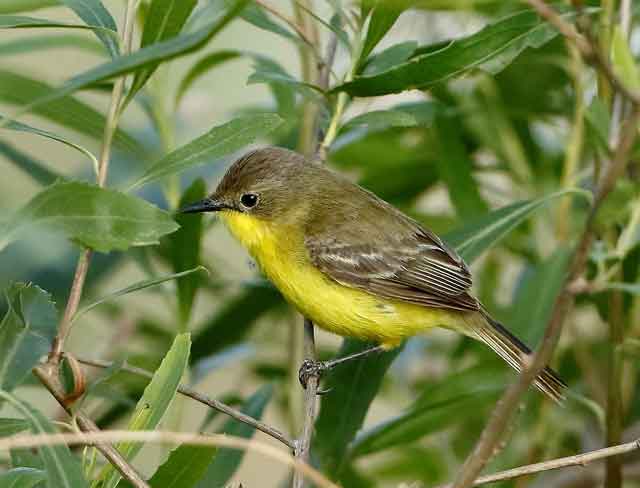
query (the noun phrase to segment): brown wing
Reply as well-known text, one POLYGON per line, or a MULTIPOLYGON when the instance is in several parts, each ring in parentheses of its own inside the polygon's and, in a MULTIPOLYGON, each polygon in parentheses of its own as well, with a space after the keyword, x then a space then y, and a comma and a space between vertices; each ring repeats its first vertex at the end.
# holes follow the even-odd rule
MULTIPOLYGON (((479 309, 478 301, 469 293, 472 282, 470 273, 462 259, 436 236, 406 216, 368 192, 363 192, 367 203, 350 209, 350 216, 343 215, 338 219, 323 219, 322 225, 312 225, 308 230, 305 243, 313 264, 324 273, 343 285, 358 288, 378 296, 428 306, 466 311, 479 309)), ((342 213, 343 206, 336 206, 336 213, 342 213)))

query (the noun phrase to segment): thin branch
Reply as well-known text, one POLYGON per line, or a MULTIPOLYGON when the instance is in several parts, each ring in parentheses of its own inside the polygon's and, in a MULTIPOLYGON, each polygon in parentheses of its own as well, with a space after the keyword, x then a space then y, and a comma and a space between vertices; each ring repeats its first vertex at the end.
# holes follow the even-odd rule
MULTIPOLYGON (((281 442, 294 451, 296 445, 294 441, 290 439, 278 430, 217 400, 211 398, 189 387, 180 384, 177 389, 179 393, 231 417, 239 421, 255 428, 281 442)), ((125 362, 120 369, 123 371, 148 378, 153 378, 153 373, 144 369, 130 365, 125 362)), ((114 363, 102 360, 92 359, 77 358, 78 362, 90 366, 101 368, 110 368, 114 363)))
POLYGON ((596 192, 593 206, 588 218, 581 238, 572 259, 571 265, 561 291, 555 300, 550 320, 547 325, 541 347, 533 356, 529 365, 524 369, 517 379, 507 390, 498 402, 473 451, 466 460, 453 484, 453 488, 465 488, 471 486, 492 455, 513 415, 520 400, 535 378, 549 362, 559 339, 565 318, 572 309, 575 297, 571 291, 571 284, 584 273, 594 235, 594 226, 598 211, 628 163, 629 153, 635 139, 637 125, 639 114, 638 107, 634 107, 634 112, 625 123, 619 144, 615 151, 614 157, 596 192))
POLYGON ((587 61, 599 70, 607 79, 613 87, 636 105, 640 104, 640 93, 636 92, 625 85, 614 72, 610 64, 597 47, 597 45, 587 32, 587 36, 580 34, 572 24, 567 22, 550 6, 543 0, 525 0, 530 5, 565 37, 577 47, 585 59, 587 61))
MULTIPOLYGON (((633 451, 640 450, 640 439, 635 441, 601 449, 577 455, 565 457, 519 467, 480 477, 474 482, 472 486, 479 486, 485 484, 509 480, 532 474, 574 466, 584 466, 595 461, 622 455, 633 451)), ((442 485, 436 488, 453 488, 452 484, 442 485)))
MULTIPOLYGON (((73 316, 77 310, 81 297, 92 253, 91 249, 85 248, 80 253, 69 296, 64 313, 59 325, 57 334, 54 339, 49 357, 50 361, 57 364, 61 357, 65 340, 71 328, 73 316)), ((109 110, 104 128, 102 145, 98 167, 97 183, 101 187, 105 186, 108 171, 112 142, 118 123, 125 80, 123 76, 116 80, 113 86, 109 110)), ((137 0, 128 0, 124 18, 123 49, 123 55, 129 53, 131 49, 136 14, 137 0)))
POLYGON ((0 450, 4 450, 20 448, 35 448, 47 445, 88 445, 121 442, 137 442, 171 444, 186 444, 198 446, 206 446, 253 451, 286 465, 302 473, 321 488, 340 488, 312 467, 295 459, 289 454, 264 443, 224 434, 211 434, 207 435, 168 431, 136 431, 114 430, 88 433, 54 434, 20 435, 0 439, 0 450))
POLYGON ((262 8, 281 20, 291 27, 298 35, 311 49, 315 51, 316 47, 312 41, 309 38, 305 32, 295 20, 288 17, 277 9, 266 3, 262 0, 254 0, 254 2, 262 8))
MULTIPOLYGON (((72 412, 70 406, 66 401, 67 397, 57 375, 58 374, 57 365, 50 364, 46 364, 34 368, 33 372, 68 414, 76 419, 77 424, 82 431, 93 434, 100 432, 98 428, 92 420, 82 412, 72 412)), ((98 443, 94 445, 114 467, 119 471, 123 478, 127 480, 136 488, 150 488, 149 486, 139 473, 123 458, 119 451, 109 444, 103 443, 98 443)))

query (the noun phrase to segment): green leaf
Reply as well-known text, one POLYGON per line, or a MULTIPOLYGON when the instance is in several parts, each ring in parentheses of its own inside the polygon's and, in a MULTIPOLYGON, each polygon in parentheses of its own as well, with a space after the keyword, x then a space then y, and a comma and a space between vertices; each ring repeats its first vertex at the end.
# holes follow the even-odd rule
MULTIPOLYGON (((229 481, 241 463, 245 453, 243 450, 224 449, 220 449, 212 463, 209 466, 205 475, 197 485, 198 488, 205 488, 223 486, 229 481)), ((245 414, 257 419, 261 418, 265 408, 272 395, 273 389, 270 385, 265 385, 256 392, 246 401, 240 410, 245 414)), ((252 437, 255 430, 255 428, 231 418, 224 426, 222 430, 224 434, 248 439, 252 437)))
POLYGON ((615 26, 614 29, 611 47, 611 56, 613 68, 616 73, 627 87, 635 91, 640 91, 640 71, 629 46, 628 42, 619 25, 615 26))
MULTIPOLYGON (((203 214, 192 215, 178 214, 175 219, 180 226, 178 231, 170 235, 164 240, 162 250, 170 262, 175 272, 186 269, 197 267, 200 262, 200 251, 203 232, 203 214)), ((186 327, 189 321, 196 293, 201 283, 202 274, 193 274, 182 277, 177 280, 177 292, 181 326, 186 327)), ((206 185, 203 179, 199 178, 184 192, 179 203, 179 208, 203 199, 206 194, 206 185)))
POLYGON ((141 177, 132 184, 129 189, 137 188, 142 185, 169 175, 176 174, 190 168, 202 165, 239 150, 270 132, 282 123, 282 119, 277 114, 265 113, 247 117, 240 117, 220 126, 215 127, 205 134, 172 152, 150 166, 141 177))
MULTIPOLYGON (((44 464, 47 477, 47 485, 52 488, 81 488, 89 487, 83 475, 80 462, 71 452, 67 445, 43 446, 37 449, 44 464)), ((0 389, 0 398, 8 402, 21 415, 29 422, 32 434, 51 434, 56 432, 53 426, 45 416, 29 404, 0 389)))
POLYGON ((113 30, 107 29, 99 25, 91 25, 76 24, 32 17, 28 16, 6 15, 0 15, 0 29, 35 28, 55 28, 92 30, 108 38, 117 38, 117 34, 113 30))
POLYGON ((207 357, 241 340, 258 318, 284 304, 282 296, 270 283, 262 282, 261 283, 246 287, 239 295, 229 300, 209 319, 202 326, 196 327, 198 331, 194 337, 191 360, 194 364, 198 361, 207 357))
MULTIPOLYGON (((370 405, 380 388, 385 373, 403 347, 399 347, 393 350, 345 363, 331 373, 326 383, 331 393, 322 397, 320 411, 315 426, 316 435, 313 440, 313 451, 319 458, 325 472, 330 473, 333 478, 338 478, 345 465, 347 449, 362 425, 370 405)), ((345 338, 337 357, 345 356, 366 349, 372 345, 345 338)))
POLYGON ((15 118, 20 115, 58 100, 82 88, 154 65, 160 62, 178 57, 194 51, 205 45, 208 41, 232 20, 246 4, 248 0, 236 0, 229 8, 219 11, 217 16, 207 24, 194 32, 185 33, 164 41, 150 45, 127 55, 120 56, 109 62, 102 64, 68 80, 56 89, 44 96, 33 100, 20 111, 11 118, 15 118))
POLYGON ((263 10, 259 4, 249 3, 239 15, 242 19, 258 28, 275 34, 299 44, 303 44, 303 42, 297 34, 282 26, 278 23, 273 21, 263 10))
POLYGON ((0 13, 4 14, 22 12, 47 7, 59 5, 59 0, 3 0, 0 4, 0 13))
POLYGON ((418 46, 415 41, 409 41, 396 44, 367 59, 362 70, 364 74, 369 75, 380 73, 408 60, 416 50, 418 46))
MULTIPOLYGON (((35 114, 99 141, 102 140, 105 122, 105 117, 90 106, 72 97, 64 96, 51 103, 33 108, 35 114)), ((37 80, 29 78, 19 74, 4 70, 0 70, 0 100, 7 103, 24 106, 36 99, 47 97, 53 93, 53 88, 37 80)), ((114 146, 118 149, 129 153, 141 159, 146 159, 146 152, 140 143, 120 129, 117 129, 114 139, 114 146)))
POLYGON ((28 429, 30 425, 26 420, 13 418, 0 418, 0 437, 10 436, 28 429))
POLYGON ((149 481, 151 488, 193 488, 205 474, 217 451, 217 447, 206 447, 183 444, 171 451, 168 459, 158 469, 149 481))
MULTIPOLYGON (((62 143, 76 150, 88 158, 92 163, 96 176, 98 173, 98 162, 94 155, 90 151, 75 143, 63 137, 48 131, 36 128, 20 122, 15 121, 11 121, 1 127, 5 129, 34 134, 62 143)), ((6 118, 1 115, 0 116, 0 122, 6 118)))
POLYGON ((45 35, 32 36, 2 43, 0 43, 0 56, 8 56, 12 55, 36 52, 41 52, 45 50, 62 48, 66 49, 71 48, 83 50, 98 55, 105 55, 105 50, 103 45, 97 42, 92 39, 88 39, 82 35, 66 34, 61 35, 57 34, 45 35))
POLYGON ((267 64, 256 59, 255 70, 249 77, 247 81, 247 85, 260 83, 275 84, 280 84, 288 86, 294 89, 302 95, 313 100, 317 99, 324 94, 323 90, 314 84, 301 81, 295 78, 285 71, 279 66, 274 70, 274 63, 267 64))
MULTIPOLYGON (((117 27, 113 18, 100 0, 59 0, 64 4, 71 9, 89 26, 99 26, 104 28, 105 30, 117 33, 117 27)), ((114 36, 104 31, 96 30, 95 33, 105 46, 113 58, 119 56, 119 46, 114 36)))
POLYGON ((527 200, 515 203, 491 212, 444 236, 445 241, 455 248, 460 255, 469 263, 473 261, 481 254, 496 243, 535 211, 556 198, 567 195, 580 195, 588 199, 591 195, 585 191, 577 189, 570 189, 557 192, 535 200, 527 200))
POLYGON ((184 95, 197 79, 213 68, 228 61, 242 57, 242 52, 234 50, 222 50, 210 53, 199 60, 191 67, 181 81, 176 93, 176 106, 178 106, 184 95))
POLYGON ((344 123, 341 129, 341 133, 354 129, 365 128, 370 131, 378 131, 394 127, 429 127, 433 125, 438 114, 443 111, 443 107, 440 103, 432 101, 425 102, 405 103, 387 110, 376 110, 364 113, 356 116, 344 123))
POLYGON ((201 271, 208 272, 207 268, 203 266, 196 266, 194 268, 168 275, 142 280, 119 290, 112 292, 85 306, 76 312, 72 320, 74 321, 94 308, 101 304, 119 297, 138 291, 159 285, 168 281, 176 280, 201 271))
POLYGON ((17 467, 4 473, 0 473, 0 486, 7 488, 32 488, 41 483, 46 482, 46 473, 43 471, 38 469, 26 467, 17 467))
MULTIPOLYGON (((141 41, 141 49, 175 37, 179 34, 197 3, 197 0, 152 0, 147 13, 141 41)), ((157 62, 148 65, 143 68, 136 71, 127 97, 127 101, 131 100, 135 95, 144 85, 158 67, 161 62, 157 62)))
POLYGON ((616 254, 620 259, 624 259, 636 246, 640 245, 640 198, 637 198, 629 203, 631 210, 631 215, 622 232, 616 245, 616 254))
POLYGON ((7 159, 31 177, 33 180, 41 185, 48 185, 53 183, 57 179, 61 178, 61 175, 47 168, 45 164, 36 160, 27 154, 21 151, 0 139, 0 154, 4 155, 7 159))
POLYGON ((157 243, 160 237, 176 230, 178 226, 171 218, 168 213, 139 198, 113 190, 78 182, 58 182, 46 188, 12 216, 2 227, 0 249, 27 232, 44 229, 50 232, 58 232, 83 245, 101 252, 126 249, 132 246, 143 246, 157 243))
POLYGON ((56 334, 57 312, 49 294, 35 285, 19 283, 14 283, 4 291, 7 309, 4 317, 0 323, 0 388, 9 392, 22 382, 41 357, 49 351, 52 341, 56 334))
MULTIPOLYGON (((445 43, 437 43, 437 50, 430 46, 417 50, 414 57, 408 61, 375 75, 367 76, 357 76, 351 81, 333 88, 331 92, 344 91, 353 96, 374 96, 400 92, 409 89, 425 89, 477 69, 496 74, 509 64, 524 50, 529 47, 538 48, 558 35, 556 30, 531 11, 523 11, 509 16, 492 23, 473 35, 445 43)), ((564 19, 572 17, 574 12, 565 12, 560 14, 564 19)))
POLYGON ((632 294, 640 295, 640 283, 631 283, 615 282, 611 282, 604 285, 604 288, 608 290, 617 290, 632 294))
POLYGON ((372 11, 366 35, 363 44, 359 60, 357 65, 361 66, 375 47, 382 39, 395 23, 397 19, 405 8, 404 1, 397 0, 390 2, 386 2, 382 0, 376 1, 372 11))
MULTIPOLYGON (((135 409, 126 430, 152 430, 157 427, 174 398, 181 379, 187 367, 191 342, 189 334, 181 334, 176 337, 172 346, 168 352, 146 388, 135 409)), ((103 470, 99 478, 103 481, 102 488, 115 488, 122 476, 111 465, 107 465, 103 470)), ((142 447, 142 443, 130 442, 121 442, 116 446, 125 459, 132 460, 142 447)))

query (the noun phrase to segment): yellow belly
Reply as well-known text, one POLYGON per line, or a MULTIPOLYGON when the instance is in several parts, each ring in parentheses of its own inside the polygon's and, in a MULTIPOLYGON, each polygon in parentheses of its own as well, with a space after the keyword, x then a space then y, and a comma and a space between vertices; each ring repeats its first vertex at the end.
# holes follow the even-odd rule
POLYGON ((380 298, 360 290, 342 285, 329 278, 311 264, 301 235, 290 228, 276 228, 270 224, 241 213, 226 211, 221 213, 221 217, 232 233, 256 260, 266 275, 290 303, 317 325, 336 334, 381 343, 389 347, 395 347, 404 338, 415 335, 437 326, 457 329, 462 322, 458 313, 380 298))

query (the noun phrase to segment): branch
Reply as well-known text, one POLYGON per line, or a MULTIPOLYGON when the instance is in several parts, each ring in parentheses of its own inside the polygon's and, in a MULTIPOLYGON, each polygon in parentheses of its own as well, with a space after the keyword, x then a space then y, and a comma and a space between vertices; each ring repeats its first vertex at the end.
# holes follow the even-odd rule
MULTIPOLYGON (((479 486, 485 484, 509 480, 532 474, 574 466, 584 466, 595 461, 621 455, 627 453, 640 449, 640 439, 634 441, 585 453, 527 465, 480 477, 474 482, 472 486, 479 486)), ((442 485, 436 488, 453 488, 452 484, 442 485)))
POLYGON ((211 434, 207 435, 167 431, 136 431, 115 430, 89 433, 55 434, 19 435, 0 439, 0 450, 22 448, 35 448, 47 445, 72 445, 99 444, 121 442, 153 442, 165 444, 186 444, 198 446, 207 446, 252 451, 262 454, 267 457, 282 463, 302 473, 316 484, 319 488, 340 488, 310 466, 294 459, 290 454, 281 451, 268 444, 258 442, 224 434, 211 434))
POLYGON ((574 305, 574 295, 571 290, 571 284, 584 273, 594 235, 594 227, 597 214, 602 204, 614 186, 618 178, 623 172, 628 162, 629 153, 635 139, 637 122, 640 114, 637 105, 623 127, 619 144, 615 150, 614 158, 596 191, 593 206, 588 218, 581 238, 572 259, 571 265, 561 291, 555 301, 550 319, 546 328, 541 347, 533 356, 529 365, 522 371, 517 380, 507 390, 498 402, 473 451, 466 460, 453 484, 453 488, 465 488, 471 485, 492 455, 514 413, 521 397, 527 390, 535 378, 544 368, 550 360, 559 338, 565 318, 574 305))
MULTIPOLYGON (((183 395, 221 412, 239 421, 255 428, 281 442, 292 450, 295 449, 296 443, 278 430, 217 400, 211 398, 189 387, 180 384, 176 390, 183 395)), ((153 378, 153 373, 141 368, 129 365, 125 361, 121 368, 124 371, 148 378, 153 378)), ((77 358, 77 361, 86 365, 101 368, 108 368, 114 364, 107 361, 77 358)))

